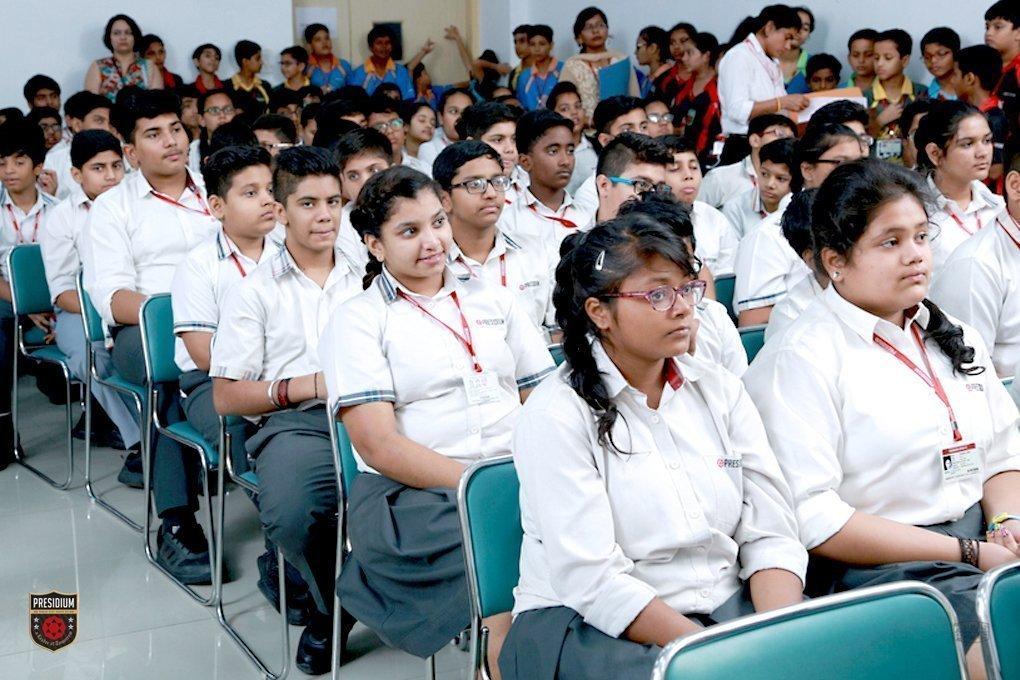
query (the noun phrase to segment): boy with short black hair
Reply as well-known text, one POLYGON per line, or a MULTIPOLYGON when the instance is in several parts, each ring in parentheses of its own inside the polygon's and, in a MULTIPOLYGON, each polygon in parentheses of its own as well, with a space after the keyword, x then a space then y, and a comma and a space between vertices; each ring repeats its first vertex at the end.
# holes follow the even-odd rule
POLYGON ((521 114, 521 109, 496 102, 482 102, 466 108, 457 124, 458 133, 462 140, 470 139, 483 141, 495 149, 499 155, 504 173, 511 179, 511 185, 504 195, 506 206, 514 203, 525 190, 529 182, 527 175, 518 164, 519 155, 516 143, 516 133, 517 121, 521 114))
POLYGON ((595 180, 599 202, 594 222, 602 222, 616 217, 621 204, 648 192, 665 193, 672 190, 666 182, 666 170, 673 160, 667 148, 660 140, 635 132, 622 132, 613 139, 600 153, 595 180))
POLYGON ((957 80, 959 76, 957 68, 957 56, 961 48, 961 42, 959 34, 953 29, 943 26, 934 28, 925 33, 920 42, 920 49, 926 68, 933 77, 927 88, 927 98, 932 99, 955 99, 957 95, 957 80))
POLYGON ((250 40, 243 39, 236 43, 234 49, 234 57, 240 71, 231 77, 228 88, 235 92, 253 98, 263 108, 269 105, 269 93, 272 87, 268 82, 264 82, 259 75, 263 67, 262 54, 260 45, 250 40))
POLYGON ((463 112, 474 103, 474 98, 470 91, 461 87, 453 87, 443 92, 439 99, 438 116, 439 127, 435 131, 432 139, 420 145, 417 158, 430 167, 443 148, 460 139, 456 126, 463 112))
POLYGON ((1001 63, 1001 75, 993 94, 1000 99, 1010 127, 1009 140, 1016 139, 1020 130, 1020 65, 1020 6, 1013 0, 999 0, 990 6, 984 15, 985 25, 985 44, 999 52, 1001 63))
POLYGON ((874 81, 875 76, 874 65, 874 42, 878 35, 877 30, 866 28, 854 32, 850 37, 847 44, 848 50, 847 59, 852 71, 843 87, 858 87, 863 93, 870 89, 874 81))
POLYGON ((748 128, 748 142, 751 148, 751 153, 740 162, 717 167, 705 174, 700 190, 698 198, 708 204, 719 209, 731 198, 754 187, 757 180, 756 174, 759 166, 759 152, 763 146, 778 139, 797 138, 796 124, 786 116, 779 114, 765 114, 751 119, 748 128))
POLYGON ((307 50, 303 47, 295 45, 284 49, 280 53, 280 70, 284 80, 274 91, 288 90, 292 92, 298 92, 312 83, 306 74, 309 58, 307 50))
POLYGON ((380 132, 386 136, 392 148, 392 165, 405 165, 425 174, 431 176, 432 172, 431 167, 409 153, 405 147, 406 129, 405 123, 401 115, 403 106, 401 102, 377 94, 371 98, 367 122, 367 126, 380 132))
POLYGON ((48 107, 37 107, 30 110, 26 118, 40 127, 43 132, 44 138, 44 146, 47 152, 53 148, 62 141, 63 123, 60 113, 54 108, 48 107))
POLYGON ((195 48, 192 55, 193 63, 198 72, 194 85, 200 95, 214 89, 222 89, 226 86, 219 78, 217 73, 222 59, 222 53, 219 47, 210 43, 205 43, 195 48))
POLYGON ((260 146, 268 152, 274 159, 282 149, 289 148, 297 145, 298 141, 297 131, 293 121, 284 116, 276 114, 265 114, 256 119, 251 128, 260 146))
POLYGON ((513 29, 512 34, 516 56, 521 61, 510 72, 508 76, 508 86, 511 91, 515 91, 519 83, 520 77, 525 69, 532 65, 533 57, 530 45, 530 32, 531 26, 527 24, 521 24, 513 29))
MULTIPOLYGON (((872 120, 869 132, 877 139, 895 139, 898 135, 898 122, 905 105, 919 97, 923 98, 927 96, 925 87, 915 83, 905 74, 905 70, 910 61, 913 41, 909 33, 901 29, 891 29, 880 33, 876 38, 874 45, 876 78, 865 96, 869 103, 872 120)), ((899 153, 882 157, 899 158, 899 153)))
POLYGON ((41 74, 36 74, 28 79, 23 88, 23 95, 30 109, 44 107, 49 107, 59 110, 61 105, 61 89, 58 83, 51 77, 41 74))
POLYGON ((224 89, 213 89, 205 92, 199 97, 197 105, 202 133, 199 138, 190 141, 188 153, 188 165, 195 174, 200 172, 202 159, 210 153, 209 148, 212 134, 221 126, 233 120, 237 113, 231 93, 224 89))
POLYGON ((371 128, 359 128, 341 136, 331 149, 338 167, 342 198, 345 203, 342 210, 336 246, 358 267, 364 268, 368 260, 368 249, 351 224, 350 215, 361 188, 371 177, 392 165, 392 146, 389 140, 383 133, 371 128))
POLYGON ((285 116, 292 121, 299 135, 301 134, 302 127, 301 118, 304 105, 302 96, 300 92, 278 87, 271 94, 267 113, 285 116))
MULTIPOLYGON (((317 352, 320 332, 338 304, 361 292, 363 272, 335 248, 341 202, 338 166, 328 152, 311 146, 283 150, 278 156, 272 178, 276 217, 286 228, 285 247, 233 287, 228 294, 212 348, 210 370, 215 408, 222 415, 260 416, 260 424, 245 445, 260 479, 259 514, 270 541, 279 546, 307 583, 315 605, 298 645, 296 666, 311 675, 326 673, 330 667, 338 492, 329 429, 331 425, 324 406, 326 392, 317 352)), ((345 617, 341 648, 352 621, 345 617)))
POLYGON ((760 225, 761 221, 778 209, 783 198, 796 188, 797 166, 795 159, 795 141, 791 139, 779 139, 764 145, 760 151, 756 185, 730 199, 722 208, 722 212, 733 225, 739 237, 743 238, 760 225))
POLYGON ((957 63, 960 76, 956 86, 957 93, 960 99, 976 107, 986 115, 993 137, 993 159, 988 178, 989 187, 997 185, 1004 172, 1004 150, 1009 132, 1009 124, 1000 99, 993 94, 1001 74, 1001 63, 998 53, 992 48, 986 45, 976 45, 960 50, 957 56, 957 63))
POLYGON ((181 119, 188 131, 190 139, 196 139, 199 137, 201 130, 197 105, 200 94, 194 84, 183 84, 176 89, 176 92, 181 101, 181 119))
MULTIPOLYGON (((64 105, 65 123, 72 136, 82 131, 91 130, 103 130, 111 133, 113 129, 110 118, 113 105, 107 97, 86 91, 81 91, 70 96, 64 105)), ((59 199, 64 199, 72 193, 75 185, 71 170, 70 143, 66 141, 58 144, 48 151, 44 163, 44 170, 53 171, 57 184, 55 196, 59 199)))
POLYGON ((370 96, 380 84, 387 81, 399 86, 403 100, 412 100, 415 95, 414 83, 406 66, 395 62, 392 58, 395 36, 390 27, 383 24, 377 24, 367 33, 367 42, 370 54, 363 64, 357 67, 347 80, 347 84, 362 86, 370 96))
POLYGON ((841 64, 833 55, 825 53, 818 53, 809 57, 806 66, 806 76, 811 93, 835 89, 838 85, 841 73, 841 64))
POLYGON ((521 71, 514 90, 517 98, 525 110, 532 110, 545 107, 549 95, 558 82, 564 63, 552 54, 554 48, 553 30, 549 25, 540 24, 529 26, 527 32, 531 63, 521 71))
POLYGON ((567 189, 573 196, 586 181, 594 175, 598 160, 598 153, 591 141, 585 134, 586 122, 583 104, 578 90, 575 84, 570 82, 560 82, 551 91, 546 103, 546 108, 556 112, 572 121, 574 125, 575 159, 575 168, 567 189))

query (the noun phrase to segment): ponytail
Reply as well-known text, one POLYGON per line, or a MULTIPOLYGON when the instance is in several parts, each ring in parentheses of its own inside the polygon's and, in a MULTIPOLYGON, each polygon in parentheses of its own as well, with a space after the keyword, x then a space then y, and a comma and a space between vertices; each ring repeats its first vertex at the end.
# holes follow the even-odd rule
POLYGON ((925 338, 934 341, 940 349, 951 361, 955 372, 969 376, 978 375, 984 372, 985 367, 972 365, 964 367, 967 364, 973 364, 976 354, 974 348, 964 344, 964 333, 961 327, 951 322, 942 310, 932 300, 926 299, 922 302, 928 310, 930 317, 928 325, 925 331, 925 338))

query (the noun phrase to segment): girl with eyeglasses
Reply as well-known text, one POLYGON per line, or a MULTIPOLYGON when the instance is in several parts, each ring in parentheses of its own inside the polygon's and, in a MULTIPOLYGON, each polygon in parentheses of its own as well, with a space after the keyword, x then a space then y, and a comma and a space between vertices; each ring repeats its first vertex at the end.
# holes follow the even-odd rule
POLYGON ((758 416, 739 380, 721 367, 689 353, 697 337, 694 310, 704 291, 684 242, 667 227, 642 215, 629 215, 598 224, 589 232, 568 237, 556 275, 554 302, 564 337, 565 364, 538 386, 522 410, 512 445, 520 481, 523 539, 520 580, 515 591, 514 621, 499 660, 504 679, 565 680, 596 677, 645 680, 663 645, 700 627, 801 601, 807 557, 799 541, 789 493, 758 416))
POLYGON ((958 615, 971 673, 981 668, 975 597, 984 571, 1020 559, 1020 441, 1016 408, 996 374, 983 341, 973 329, 952 319, 927 298, 931 273, 933 228, 925 211, 926 187, 916 174, 883 161, 861 160, 836 167, 818 190, 811 212, 815 262, 831 283, 774 343, 767 344, 743 377, 762 418, 793 495, 802 540, 812 556, 807 593, 814 596, 904 580, 926 581, 946 595, 958 615))

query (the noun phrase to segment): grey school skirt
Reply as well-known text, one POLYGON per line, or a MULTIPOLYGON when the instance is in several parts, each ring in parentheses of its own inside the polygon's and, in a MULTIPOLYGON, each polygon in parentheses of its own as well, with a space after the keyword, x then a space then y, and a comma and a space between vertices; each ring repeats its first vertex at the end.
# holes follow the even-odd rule
MULTIPOLYGON (((980 569, 963 563, 938 561, 913 561, 869 567, 852 566, 822 558, 812 557, 809 565, 806 592, 811 598, 864 587, 909 580, 925 582, 940 591, 949 600, 959 620, 964 649, 968 649, 981 632, 976 612, 976 593, 983 574, 980 569)), ((939 533, 959 538, 985 539, 985 528, 983 514, 979 504, 974 504, 959 520, 921 527, 939 533)))
MULTIPOLYGON (((620 680, 647 680, 662 648, 610 636, 583 621, 581 615, 572 609, 560 606, 523 612, 516 617, 500 652, 499 667, 504 680, 586 680, 597 678, 620 680)), ((754 613, 749 586, 746 582, 742 588, 709 615, 691 614, 687 616, 707 627, 754 613)))
POLYGON ((423 658, 436 653, 468 625, 470 620, 469 600, 455 489, 414 489, 377 474, 360 474, 354 479, 348 506, 348 522, 351 553, 345 561, 337 586, 343 607, 389 645, 423 658))

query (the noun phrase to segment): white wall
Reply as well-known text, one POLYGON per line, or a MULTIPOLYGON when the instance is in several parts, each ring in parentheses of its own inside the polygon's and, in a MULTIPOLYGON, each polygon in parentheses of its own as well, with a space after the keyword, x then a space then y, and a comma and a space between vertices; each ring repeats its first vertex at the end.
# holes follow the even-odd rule
POLYGON ((109 53, 102 43, 102 32, 108 17, 124 11, 138 22, 143 32, 157 34, 165 41, 168 51, 167 66, 190 82, 197 76, 190 57, 195 46, 207 42, 217 44, 224 53, 219 76, 225 79, 237 71, 232 55, 234 42, 243 38, 254 40, 263 47, 264 75, 273 84, 279 84, 278 51, 293 44, 292 9, 290 0, 133 0, 0 0, 0 106, 26 107, 21 90, 28 77, 39 72, 49 75, 60 83, 64 97, 82 89, 86 70, 91 61, 109 53))
MULTIPOLYGON (((667 29, 678 21, 688 21, 702 31, 712 32, 721 42, 727 40, 738 22, 747 15, 755 14, 768 3, 763 0, 680 0, 669 2, 658 0, 485 0, 481 0, 481 47, 492 47, 503 60, 515 61, 510 30, 520 23, 545 23, 554 29, 557 54, 563 59, 576 52, 571 28, 578 11, 593 4, 604 10, 609 18, 611 48, 632 54, 638 31, 646 25, 657 24, 667 29)), ((915 48, 908 74, 923 83, 930 79, 919 56, 919 41, 926 31, 937 25, 950 26, 960 33, 964 46, 983 42, 983 13, 993 0, 794 0, 788 4, 807 4, 816 16, 816 29, 806 47, 809 53, 830 52, 844 63, 844 78, 849 72, 845 62, 847 37, 858 28, 869 26, 877 29, 904 28, 915 38, 915 48)))

